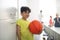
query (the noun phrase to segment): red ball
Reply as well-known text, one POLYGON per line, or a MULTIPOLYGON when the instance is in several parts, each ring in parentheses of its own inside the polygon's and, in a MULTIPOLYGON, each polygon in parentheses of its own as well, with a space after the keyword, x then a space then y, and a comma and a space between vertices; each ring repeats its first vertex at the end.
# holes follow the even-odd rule
POLYGON ((41 22, 37 20, 33 20, 29 25, 29 29, 32 34, 41 34, 42 32, 42 30, 43 26, 41 22))

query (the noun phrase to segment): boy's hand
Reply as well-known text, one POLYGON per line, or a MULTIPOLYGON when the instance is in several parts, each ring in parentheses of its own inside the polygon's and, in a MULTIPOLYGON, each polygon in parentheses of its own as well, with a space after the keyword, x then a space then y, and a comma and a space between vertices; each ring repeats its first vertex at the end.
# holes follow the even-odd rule
POLYGON ((21 40, 21 31, 20 33, 21 30, 19 25, 16 25, 16 32, 18 39, 19 40, 21 40))

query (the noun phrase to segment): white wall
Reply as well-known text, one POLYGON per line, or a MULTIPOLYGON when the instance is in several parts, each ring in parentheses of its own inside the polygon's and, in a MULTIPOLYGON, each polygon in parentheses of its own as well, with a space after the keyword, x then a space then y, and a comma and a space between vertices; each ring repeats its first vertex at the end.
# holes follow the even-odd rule
POLYGON ((57 7, 57 12, 59 15, 60 17, 60 0, 56 0, 56 7, 57 5, 56 9, 57 7))
POLYGON ((42 11, 43 18, 41 19, 45 22, 44 23, 48 25, 49 23, 49 19, 51 15, 53 19, 54 18, 57 11, 56 10, 56 0, 40 0, 40 9, 42 9, 43 13, 42 11))
POLYGON ((35 19, 39 20, 39 17, 38 17, 40 13, 39 4, 39 0, 29 0, 28 3, 28 4, 31 9, 30 20, 34 20, 35 19))

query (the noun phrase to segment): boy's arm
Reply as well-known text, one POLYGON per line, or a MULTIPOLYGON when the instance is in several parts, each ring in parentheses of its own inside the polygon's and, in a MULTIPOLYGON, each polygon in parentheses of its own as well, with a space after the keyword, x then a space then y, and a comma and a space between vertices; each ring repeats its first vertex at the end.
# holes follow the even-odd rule
POLYGON ((16 34, 18 38, 18 40, 21 40, 21 31, 20 26, 16 24, 16 34))

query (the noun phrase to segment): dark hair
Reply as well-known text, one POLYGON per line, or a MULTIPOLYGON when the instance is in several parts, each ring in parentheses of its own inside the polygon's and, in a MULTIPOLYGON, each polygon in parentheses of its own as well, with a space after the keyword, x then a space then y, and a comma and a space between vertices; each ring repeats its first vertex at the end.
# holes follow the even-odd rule
POLYGON ((23 5, 23 8, 22 6, 20 10, 22 14, 22 12, 27 12, 28 10, 29 14, 31 12, 30 8, 25 6, 25 8, 23 5))

